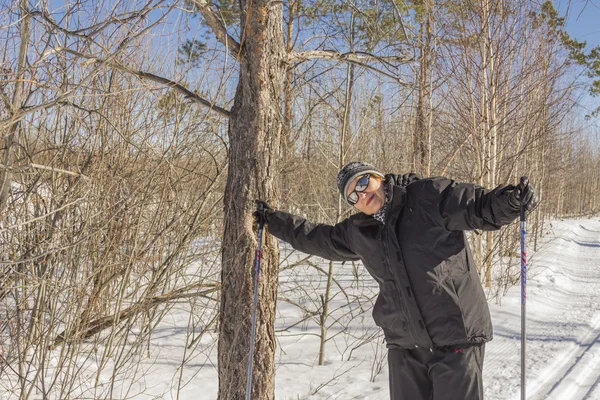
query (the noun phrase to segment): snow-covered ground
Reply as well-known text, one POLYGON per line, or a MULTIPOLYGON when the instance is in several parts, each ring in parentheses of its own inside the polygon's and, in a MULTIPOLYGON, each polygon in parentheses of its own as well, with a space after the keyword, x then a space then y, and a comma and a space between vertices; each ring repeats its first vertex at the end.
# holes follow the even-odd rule
MULTIPOLYGON (((331 307, 334 316, 327 320, 330 326, 324 366, 318 366, 319 328, 310 313, 319 309, 325 281, 321 270, 328 270, 328 262, 306 267, 284 268, 304 256, 283 251, 282 256, 288 255, 280 275, 280 297, 276 327, 278 332, 276 394, 277 400, 322 399, 389 399, 385 345, 380 332, 371 319, 371 308, 377 292, 374 282, 360 266, 334 264, 336 276, 331 307)), ((537 254, 529 250, 529 272, 527 286, 527 398, 534 400, 548 399, 561 400, 600 400, 600 219, 596 218, 554 221, 537 254)), ((134 379, 115 382, 109 371, 86 378, 83 373, 80 380, 85 383, 96 379, 96 383, 85 392, 86 398, 104 396, 113 384, 113 398, 205 400, 215 400, 218 386, 216 365, 217 359, 215 335, 205 335, 195 349, 186 351, 186 342, 189 310, 182 306, 172 310, 155 331, 152 338, 151 357, 140 359, 134 379)), ((499 303, 490 302, 496 337, 487 345, 484 372, 486 400, 520 399, 520 330, 521 322, 520 287, 515 285, 499 303)), ((519 229, 516 224, 504 229, 519 229)))
MULTIPOLYGON (((527 303, 526 386, 528 399, 537 400, 545 399, 566 400, 600 399, 600 219, 553 221, 551 235, 545 243, 544 248, 529 261, 530 270, 527 285, 527 303)), ((502 306, 491 305, 496 337, 487 347, 484 371, 487 399, 520 399, 520 287, 513 287, 502 301, 502 306)))
MULTIPOLYGON (((600 218, 552 222, 551 233, 544 238, 541 250, 534 254, 530 249, 527 289, 527 304, 526 387, 528 399, 581 400, 599 400, 600 394, 600 218)), ((326 367, 315 366, 314 343, 294 346, 286 342, 288 355, 294 354, 298 362, 292 362, 289 357, 281 359, 276 382, 277 399, 313 398, 318 399, 385 399, 388 395, 386 366, 370 383, 374 356, 365 351, 352 363, 332 359, 326 367), (315 394, 316 389, 330 380, 329 384, 315 394)), ((520 399, 521 319, 520 286, 512 287, 499 304, 490 303, 495 330, 495 339, 487 345, 484 372, 486 400, 520 399)))

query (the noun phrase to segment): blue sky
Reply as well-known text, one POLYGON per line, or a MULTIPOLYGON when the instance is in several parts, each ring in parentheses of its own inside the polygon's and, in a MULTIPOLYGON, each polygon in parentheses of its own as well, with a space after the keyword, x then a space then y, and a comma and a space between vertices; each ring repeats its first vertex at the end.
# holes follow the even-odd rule
POLYGON ((571 36, 581 41, 586 40, 589 48, 600 45, 600 0, 575 0, 569 1, 563 0, 555 1, 555 5, 561 15, 567 14, 567 30, 571 36))
MULTIPOLYGON (((570 36, 581 41, 586 41, 588 50, 593 47, 600 46, 600 0, 553 0, 556 7, 561 15, 567 17, 566 29, 570 36)), ((584 115, 596 109, 600 104, 600 97, 593 97, 586 93, 580 100, 580 104, 583 108, 584 115)), ((600 130, 600 117, 588 121, 589 125, 595 133, 600 130)))

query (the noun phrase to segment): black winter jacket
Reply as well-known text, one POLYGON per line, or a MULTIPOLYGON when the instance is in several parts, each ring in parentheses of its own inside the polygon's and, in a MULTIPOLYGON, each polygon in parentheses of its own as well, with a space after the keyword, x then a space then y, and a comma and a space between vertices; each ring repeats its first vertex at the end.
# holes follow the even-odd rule
POLYGON ((493 190, 486 190, 476 185, 460 183, 444 178, 419 179, 413 174, 403 176, 386 175, 390 198, 384 224, 363 213, 356 214, 333 226, 312 223, 303 218, 279 211, 270 212, 267 216, 269 232, 292 245, 296 250, 337 261, 361 260, 381 288, 373 312, 373 319, 383 329, 388 347, 410 348, 419 347, 434 347, 480 343, 490 341, 493 335, 490 314, 471 251, 463 231, 468 230, 496 230, 516 219, 520 212, 508 204, 509 187, 500 187, 493 190))

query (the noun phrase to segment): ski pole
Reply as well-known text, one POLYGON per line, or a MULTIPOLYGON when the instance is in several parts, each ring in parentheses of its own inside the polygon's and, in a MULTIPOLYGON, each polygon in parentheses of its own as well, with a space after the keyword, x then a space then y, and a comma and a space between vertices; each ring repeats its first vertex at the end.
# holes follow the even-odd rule
MULTIPOLYGON (((526 222, 525 205, 523 202, 523 196, 521 196, 520 218, 521 224, 521 400, 526 400, 526 381, 525 377, 526 369, 526 298, 526 279, 527 269, 525 240, 526 232, 526 222)), ((522 176, 520 180, 519 190, 522 192, 528 184, 528 177, 522 176)))
MULTIPOLYGON (((262 240, 262 235, 264 226, 264 222, 262 219, 259 224, 258 233, 258 244, 256 254, 255 279, 254 282, 254 297, 253 310, 250 345, 249 362, 247 380, 246 400, 251 400, 252 382, 253 356, 254 352, 254 347, 256 332, 257 309, 258 305, 258 291, 260 268, 262 240)), ((261 204, 257 206, 261 209, 261 204)))

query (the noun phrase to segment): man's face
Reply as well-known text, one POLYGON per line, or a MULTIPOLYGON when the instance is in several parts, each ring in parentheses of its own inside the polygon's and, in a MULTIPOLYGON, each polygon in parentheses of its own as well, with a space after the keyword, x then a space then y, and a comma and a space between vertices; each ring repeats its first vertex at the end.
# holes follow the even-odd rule
MULTIPOLYGON (((368 215, 372 215, 379 211, 385 205, 385 194, 382 182, 378 179, 372 176, 371 175, 367 188, 363 191, 357 192, 358 200, 354 207, 360 211, 368 215)), ((357 183, 364 175, 359 176, 354 178, 349 184, 347 194, 348 195, 354 191, 357 183)))

